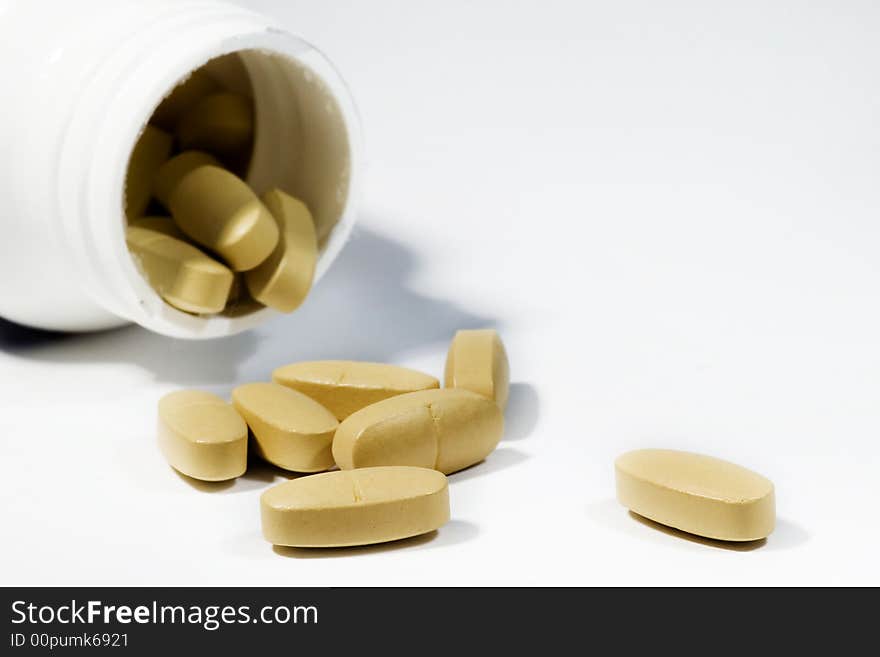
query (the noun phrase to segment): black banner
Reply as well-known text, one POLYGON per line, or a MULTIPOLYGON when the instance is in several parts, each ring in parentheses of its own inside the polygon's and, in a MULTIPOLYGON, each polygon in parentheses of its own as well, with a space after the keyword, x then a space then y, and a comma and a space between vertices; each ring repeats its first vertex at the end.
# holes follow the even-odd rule
POLYGON ((422 648, 448 646, 450 651, 470 652, 467 646, 476 640, 522 649, 526 641, 561 646, 548 654, 583 652, 613 642, 624 655, 639 646, 700 652, 718 650, 764 650, 773 643, 788 649, 801 644, 815 649, 827 640, 839 653, 846 645, 855 648, 874 622, 876 606, 864 602, 856 591, 776 589, 437 589, 414 588, 376 589, 210 588, 188 589, 148 588, 3 588, 4 633, 0 654, 91 652, 141 654, 192 649, 251 654, 257 649, 302 650, 309 648, 339 652, 344 648, 360 651, 381 648, 385 654, 411 653, 422 648), (580 646, 585 650, 561 650, 563 645, 580 646))

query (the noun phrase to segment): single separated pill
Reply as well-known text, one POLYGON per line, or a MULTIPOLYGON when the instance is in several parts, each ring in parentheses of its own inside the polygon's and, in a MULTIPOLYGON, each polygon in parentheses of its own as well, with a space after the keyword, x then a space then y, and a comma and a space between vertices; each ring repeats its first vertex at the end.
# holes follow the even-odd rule
POLYGON ((147 280, 160 296, 172 306, 190 313, 203 314, 221 312, 225 306, 233 280, 233 274, 227 267, 209 257, 191 244, 159 231, 133 225, 126 229, 126 241, 132 256, 147 280))
POLYGON ((280 236, 274 251, 262 264, 245 273, 245 280, 251 296, 262 304, 286 313, 292 312, 303 303, 311 288, 318 254, 314 223, 312 216, 305 204, 275 188, 263 195, 262 201, 277 222, 280 236))
POLYGON ((274 383, 251 383, 234 388, 232 395, 234 406, 246 421, 254 436, 257 453, 267 461, 287 470, 299 472, 319 472, 332 467, 334 463, 331 451, 331 445, 338 423, 335 417, 316 401, 296 391, 274 383))
POLYGON ((387 399, 364 408, 351 415, 340 424, 333 441, 333 456, 341 470, 386 465, 404 465, 431 468, 447 474, 460 470, 481 461, 494 450, 503 433, 503 416, 498 406, 491 400, 465 390, 451 389, 436 389, 409 393, 387 399))
POLYGON ((246 183, 230 172, 214 165, 205 165, 196 168, 184 175, 174 189, 169 199, 169 208, 175 221, 182 231, 199 244, 217 253, 236 271, 247 271, 257 266, 269 257, 279 240, 279 230, 271 214, 246 183))
POLYGON ((153 183, 153 195, 167 208, 170 204, 170 198, 180 182, 188 173, 201 166, 208 165, 220 166, 219 160, 208 154, 200 151, 185 151, 169 159, 157 170, 153 183))
POLYGON ((764 538, 773 531, 775 523, 775 507, 774 486, 768 479, 743 467, 712 457, 680 451, 657 449, 644 449, 626 453, 618 458, 615 465, 618 501, 633 512, 662 524, 701 536, 728 541, 749 541, 764 538))
POLYGON ((486 329, 484 330, 461 330, 456 333, 448 351, 445 369, 445 387, 469 390, 494 400, 503 411, 506 406, 509 393, 509 363, 505 348, 496 330, 486 329))
POLYGON ((206 96, 193 105, 181 118, 177 126, 177 139, 182 149, 202 149, 221 156, 234 156, 243 152, 252 142, 254 131, 254 114, 251 100, 243 95, 230 92, 221 92, 206 96))
POLYGON ((176 470, 190 477, 207 481, 223 481, 243 475, 247 466, 247 427, 244 421, 229 403, 212 394, 194 390, 184 390, 168 394, 160 400, 158 406, 159 425, 158 434, 160 448, 168 463, 176 470))
POLYGON ((328 360, 296 363, 280 367, 274 371, 272 377, 275 382, 299 391, 316 400, 329 410, 341 421, 360 409, 388 398, 411 392, 439 388, 439 382, 436 378, 414 370, 396 366, 369 362, 328 360))
POLYGON ((261 496, 262 535, 270 542, 277 545, 301 547, 337 547, 373 544, 417 536, 437 529, 449 520, 450 514, 447 479, 443 474, 429 469, 410 467, 378 467, 349 471, 337 471, 299 478, 269 488, 261 496))
POLYGON ((152 193, 153 181, 156 173, 169 156, 172 148, 172 139, 170 135, 155 127, 147 125, 133 149, 129 162, 125 186, 125 212, 127 217, 134 218, 141 216, 147 208, 152 193))

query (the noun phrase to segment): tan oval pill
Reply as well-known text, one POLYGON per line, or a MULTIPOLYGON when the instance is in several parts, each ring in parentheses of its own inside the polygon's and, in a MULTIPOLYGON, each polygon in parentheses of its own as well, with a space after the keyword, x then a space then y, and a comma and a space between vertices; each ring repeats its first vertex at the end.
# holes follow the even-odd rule
POLYGON ((249 74, 240 55, 236 54, 229 54, 214 59, 205 64, 200 70, 205 72, 209 76, 216 81, 219 87, 228 90, 249 96, 253 93, 249 74))
POLYGON ((312 216, 305 204, 281 191, 276 189, 268 192, 262 197, 262 201, 275 219, 279 228, 280 238, 274 251, 262 264, 246 273, 246 283, 252 297, 264 305, 286 313, 292 312, 302 304, 311 289, 318 255, 316 235, 312 216))
POLYGON ((251 145, 254 132, 254 119, 252 101, 243 95, 230 92, 220 92, 203 97, 182 116, 177 126, 177 139, 182 149, 196 149, 205 150, 220 156, 234 156, 242 153, 251 145))
POLYGON ((484 459, 497 445, 503 433, 503 416, 497 404, 486 398, 468 391, 453 389, 438 389, 409 393, 390 398, 359 410, 340 423, 333 442, 333 455, 339 468, 348 469, 386 465, 404 465, 431 468, 447 474, 463 469, 484 459))
POLYGON ((160 449, 171 467, 188 476, 205 481, 223 481, 243 475, 247 466, 247 426, 232 406, 213 394, 192 390, 186 390, 167 394, 158 403, 160 449))
POLYGON ((141 228, 157 232, 182 240, 186 239, 182 232, 179 230, 170 217, 156 216, 150 216, 134 219, 129 222, 129 227, 134 227, 141 228))
POLYGON ((445 372, 445 387, 465 389, 494 400, 502 410, 506 407, 509 394, 509 363, 505 348, 496 331, 489 329, 483 330, 462 330, 457 332, 448 351, 445 372))
POLYGON ((627 453, 618 458, 615 465, 618 501, 634 512, 662 524, 701 536, 728 541, 749 541, 764 538, 773 531, 775 524, 774 484, 762 476, 738 465, 708 456, 674 450, 644 449, 627 453))
POLYGON ((126 241, 131 254, 148 282, 167 303, 186 312, 201 314, 220 312, 224 309, 234 277, 228 268, 212 259, 190 244, 159 231, 133 225, 126 229, 126 241))
POLYGON ((338 422, 330 412, 314 400, 296 391, 274 383, 251 383, 234 388, 232 396, 234 406, 246 421, 254 436, 257 453, 267 461, 287 470, 299 472, 319 472, 334 466, 331 445, 338 422))
POLYGON ((219 83, 206 73, 203 68, 194 72, 186 79, 177 84, 171 92, 160 104, 154 112, 150 122, 167 130, 173 131, 183 115, 193 108, 202 98, 217 91, 219 87, 219 83))
POLYGON ((295 363, 281 367, 273 371, 273 381, 280 384, 297 390, 316 400, 333 413, 339 420, 343 420, 353 413, 367 406, 392 397, 411 392, 439 388, 439 382, 436 378, 411 369, 378 363, 355 361, 330 360, 295 363))
POLYGON ((209 165, 220 166, 219 160, 208 154, 200 151, 186 151, 169 159, 157 170, 153 183, 153 192, 155 196, 165 207, 169 207, 172 194, 182 179, 189 173, 200 166, 209 165))
POLYGON ((243 275, 237 272, 234 276, 233 283, 231 287, 227 301, 227 305, 235 305, 244 300, 244 288, 243 275))
POLYGON ((154 177, 161 166, 169 157, 172 147, 172 139, 169 134, 153 126, 146 126, 133 149, 129 162, 125 185, 125 212, 127 217, 134 218, 141 216, 146 209, 151 197, 154 177))
POLYGON ((185 175, 176 186, 170 196, 169 205, 173 218, 182 231, 199 244, 217 253, 236 271, 246 271, 257 266, 270 256, 279 240, 279 230, 273 217, 247 184, 233 174, 217 166, 205 165, 196 168, 185 175))
POLYGON ((300 478, 279 484, 265 491, 261 497, 262 532, 265 538, 273 544, 300 547, 337 547, 373 544, 417 536, 437 529, 447 522, 450 516, 448 485, 445 475, 433 470, 411 467, 378 467, 349 471, 337 471, 300 478))

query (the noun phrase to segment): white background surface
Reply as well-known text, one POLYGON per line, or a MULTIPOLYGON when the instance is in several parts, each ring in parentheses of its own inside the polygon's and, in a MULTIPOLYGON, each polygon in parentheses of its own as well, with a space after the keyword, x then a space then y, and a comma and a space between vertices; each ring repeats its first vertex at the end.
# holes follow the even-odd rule
POLYGON ((133 328, 85 337, 46 339, 4 324, 0 329, 0 461, 2 469, 0 580, 4 584, 184 585, 541 584, 880 584, 877 560, 880 451, 880 227, 880 75, 880 10, 874 2, 275 2, 249 1, 323 49, 351 84, 365 123, 370 164, 359 231, 302 311, 246 335, 205 344, 173 341, 133 328), (457 328, 497 325, 508 345, 514 382, 505 441, 485 463, 450 478, 454 519, 434 536, 381 547, 338 551, 273 550, 259 535, 258 496, 281 472, 259 466, 229 487, 197 487, 169 470, 154 443, 155 402, 161 394, 188 385, 226 393, 239 382, 266 379, 275 366, 302 358, 378 359, 441 373, 447 341, 457 328), (778 530, 760 547, 740 552, 666 533, 637 521, 614 502, 613 459, 625 450, 651 446, 690 449, 733 460, 769 476, 777 484, 778 530))

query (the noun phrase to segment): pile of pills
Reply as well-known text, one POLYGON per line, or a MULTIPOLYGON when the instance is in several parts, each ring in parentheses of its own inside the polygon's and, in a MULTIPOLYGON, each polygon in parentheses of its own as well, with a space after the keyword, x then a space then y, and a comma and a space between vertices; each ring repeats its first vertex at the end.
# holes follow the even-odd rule
MULTIPOLYGON (((265 461, 292 472, 310 474, 272 487, 261 496, 262 534, 275 545, 303 547, 333 547, 363 545, 407 538, 438 529, 450 518, 447 476, 482 461, 494 450, 503 435, 503 412, 509 392, 509 366, 505 348, 495 330, 466 330, 457 332, 448 350, 444 385, 428 374, 388 364, 350 361, 299 362, 275 369, 271 382, 254 382, 234 388, 231 404, 210 393, 186 389, 164 396, 159 403, 159 446, 171 466, 187 476, 206 481, 225 481, 246 473, 249 448, 265 461)), ((775 525, 775 489, 769 480, 740 466, 711 457, 672 450, 646 449, 625 453, 615 463, 618 501, 639 515, 692 534, 725 541, 755 541, 770 535, 775 525)))
POLYGON ((495 449, 503 434, 503 410, 509 391, 509 367, 505 348, 495 330, 459 330, 449 348, 443 389, 438 378, 394 365, 348 361, 300 362, 275 369, 271 382, 246 383, 233 389, 231 404, 213 394, 191 390, 172 392, 159 401, 159 445, 169 464, 184 475, 206 481, 223 481, 243 475, 247 467, 249 444, 259 457, 283 469, 299 473, 323 473, 291 480, 267 490, 261 497, 263 534, 273 544, 302 547, 329 547, 359 545, 395 540, 434 531, 449 519, 449 499, 446 475, 481 462, 495 449))
MULTIPOLYGON (((232 404, 210 393, 188 390, 172 393, 159 401, 159 444, 168 462, 182 474, 205 481, 231 480, 246 472, 249 449, 266 461, 290 472, 316 474, 291 480, 265 492, 261 501, 264 536, 277 545, 318 547, 358 545, 405 538, 437 529, 450 518, 446 475, 479 463, 494 450, 503 434, 503 415, 509 393, 509 367, 505 348, 495 330, 458 331, 447 353, 444 388, 434 376, 392 365, 349 361, 300 362, 275 369, 271 382, 248 383, 233 389, 232 404)), ((311 289, 318 253, 315 223, 307 205, 277 188, 258 196, 241 177, 252 153, 255 129, 254 110, 244 72, 234 67, 218 77, 205 68, 196 72, 163 100, 132 151, 126 185, 127 246, 144 277, 166 303, 184 312, 201 315, 228 313, 258 304, 290 313, 302 304, 311 289)), ((768 479, 739 466, 703 455, 651 448, 623 454, 615 464, 618 500, 638 515, 696 535, 728 541, 749 541, 767 537, 775 525, 774 487, 768 479)))
MULTIPOLYGON (((272 487, 261 496, 262 534, 275 545, 303 547, 342 547, 392 541, 434 531, 450 517, 447 475, 481 462, 495 449, 503 434, 503 412, 509 392, 509 366, 505 348, 495 330, 466 330, 457 332, 448 351, 443 388, 434 376, 393 365, 351 361, 300 362, 275 369, 271 382, 248 383, 233 389, 231 404, 210 393, 186 389, 164 396, 159 403, 159 446, 170 465, 187 476, 206 481, 225 481, 245 474, 249 449, 266 461, 291 472, 311 474, 272 487)), ((707 456, 671 450, 647 449, 626 453, 615 462, 618 501, 641 516, 696 535, 727 541, 755 541, 769 536, 775 525, 774 485, 767 479, 738 465, 707 456)))
MULTIPOLYGON (((509 395, 509 363, 503 343, 494 330, 459 330, 448 349, 443 388, 434 376, 393 365, 350 361, 301 362, 277 368, 270 382, 248 383, 232 390, 232 404, 208 392, 185 390, 169 394, 159 401, 159 446, 170 465, 183 474, 203 481, 224 481, 241 476, 247 469, 249 450, 267 462, 290 472, 309 474, 270 488, 260 497, 264 537, 276 545, 307 547, 353 546, 396 540, 436 530, 450 518, 447 475, 479 463, 495 449, 504 431, 503 415, 509 395)), ((259 195, 242 179, 253 150, 255 128, 254 105, 241 61, 228 59, 211 72, 211 63, 182 82, 159 106, 132 151, 125 188, 126 242, 136 265, 161 298, 176 309, 197 315, 232 314, 258 304, 290 313, 302 304, 311 288, 319 251, 314 218, 306 204, 278 188, 259 195)), ((755 541, 769 536, 775 525, 775 492, 770 480, 739 466, 704 455, 648 448, 624 454, 615 463, 618 501, 638 515, 696 535, 727 541, 755 541)))
POLYGON ((241 177, 252 151, 255 126, 252 99, 243 92, 229 91, 204 71, 197 71, 162 102, 137 142, 130 159, 125 192, 126 242, 134 261, 150 285, 169 305, 188 313, 206 315, 222 313, 254 302, 284 312, 291 312, 303 303, 312 285, 319 250, 313 217, 304 203, 277 188, 258 196, 241 177))

